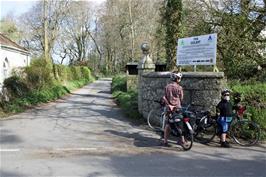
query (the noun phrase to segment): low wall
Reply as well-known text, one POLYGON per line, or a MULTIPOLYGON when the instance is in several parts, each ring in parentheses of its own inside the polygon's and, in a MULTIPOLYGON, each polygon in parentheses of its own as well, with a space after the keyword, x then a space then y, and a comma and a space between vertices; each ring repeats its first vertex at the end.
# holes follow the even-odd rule
MULTIPOLYGON (((191 109, 200 110, 206 110, 215 111, 215 107, 220 100, 220 96, 221 90, 225 87, 224 72, 213 73, 215 72, 184 72, 182 80, 180 84, 183 88, 184 92, 184 99, 182 104, 185 105, 191 104, 191 109)), ((159 107, 158 103, 153 102, 156 100, 159 101, 164 94, 164 89, 167 84, 171 82, 170 79, 170 72, 151 72, 149 73, 142 74, 142 78, 140 84, 139 91, 141 91, 141 98, 137 101, 139 101, 138 105, 141 106, 141 114, 146 118, 147 118, 149 111, 156 106, 159 107)))

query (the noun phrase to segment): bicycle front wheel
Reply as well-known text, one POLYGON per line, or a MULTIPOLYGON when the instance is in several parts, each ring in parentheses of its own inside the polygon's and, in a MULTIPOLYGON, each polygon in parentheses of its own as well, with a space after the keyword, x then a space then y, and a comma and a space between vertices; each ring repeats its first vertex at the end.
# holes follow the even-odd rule
POLYGON ((193 133, 186 133, 188 134, 184 135, 185 142, 182 144, 181 145, 183 149, 183 150, 187 151, 191 149, 193 145, 194 138, 193 137, 193 133))
POLYGON ((217 127, 214 125, 208 124, 210 125, 206 125, 202 127, 199 127, 199 128, 195 134, 195 138, 197 141, 198 142, 204 144, 210 143, 214 138, 216 134, 217 130, 217 127))
POLYGON ((244 146, 251 146, 257 144, 259 140, 260 136, 260 131, 259 126, 255 123, 251 121, 245 120, 241 120, 232 125, 231 129, 231 133, 234 140, 237 144, 244 146))
POLYGON ((164 121, 164 116, 162 115, 160 115, 160 111, 156 110, 157 109, 152 109, 149 113, 147 119, 148 126, 153 130, 156 131, 161 132, 163 131, 164 123, 165 119, 164 121))

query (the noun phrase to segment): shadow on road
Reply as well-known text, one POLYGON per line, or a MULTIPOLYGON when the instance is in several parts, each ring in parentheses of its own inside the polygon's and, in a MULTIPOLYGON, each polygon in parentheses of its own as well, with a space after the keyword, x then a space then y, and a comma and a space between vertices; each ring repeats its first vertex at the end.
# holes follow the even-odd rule
POLYGON ((14 144, 22 142, 21 138, 18 138, 20 137, 16 135, 11 132, 11 131, 4 128, 3 127, 2 122, 0 125, 0 132, 1 136, 0 140, 0 144, 14 144))
POLYGON ((198 156, 191 156, 166 154, 145 154, 147 155, 139 154, 141 155, 127 156, 115 156, 111 158, 110 165, 114 171, 118 176, 188 176, 201 176, 208 177, 219 176, 234 177, 238 176, 261 177, 265 177, 265 161, 260 157, 253 157, 257 161, 245 159, 243 160, 234 159, 234 157, 224 160, 218 156, 211 159, 198 156), (256 166, 256 168, 251 168, 251 166, 256 166))
POLYGON ((0 176, 3 177, 23 177, 26 176, 20 173, 9 172, 1 170, 0 171, 0 176))
POLYGON ((112 130, 105 130, 105 132, 110 133, 114 135, 124 137, 130 139, 134 139, 134 145, 138 147, 161 147, 160 144, 160 140, 159 142, 158 138, 155 138, 144 136, 140 133, 139 132, 135 133, 124 132, 112 130))
POLYGON ((98 98, 107 99, 111 99, 113 98, 109 95, 107 96, 103 95, 89 94, 83 94, 71 93, 71 95, 73 95, 85 97, 91 97, 95 98, 93 97, 98 98))

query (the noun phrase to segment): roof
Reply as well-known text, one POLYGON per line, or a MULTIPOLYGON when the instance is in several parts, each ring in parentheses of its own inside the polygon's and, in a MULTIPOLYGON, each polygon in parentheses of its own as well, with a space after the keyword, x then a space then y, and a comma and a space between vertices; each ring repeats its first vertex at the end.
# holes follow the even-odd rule
POLYGON ((0 44, 2 48, 2 46, 6 47, 21 51, 21 50, 25 52, 29 52, 27 49, 19 45, 10 39, 5 36, 1 33, 0 34, 0 44))

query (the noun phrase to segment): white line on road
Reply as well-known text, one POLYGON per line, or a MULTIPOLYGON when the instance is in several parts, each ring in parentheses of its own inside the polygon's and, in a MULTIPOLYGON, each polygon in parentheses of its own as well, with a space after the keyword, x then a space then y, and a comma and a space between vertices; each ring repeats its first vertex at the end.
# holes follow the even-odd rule
POLYGON ((0 149, 0 152, 16 152, 20 151, 20 149, 0 149))
POLYGON ((58 151, 87 151, 96 150, 99 148, 58 148, 54 150, 58 151))

